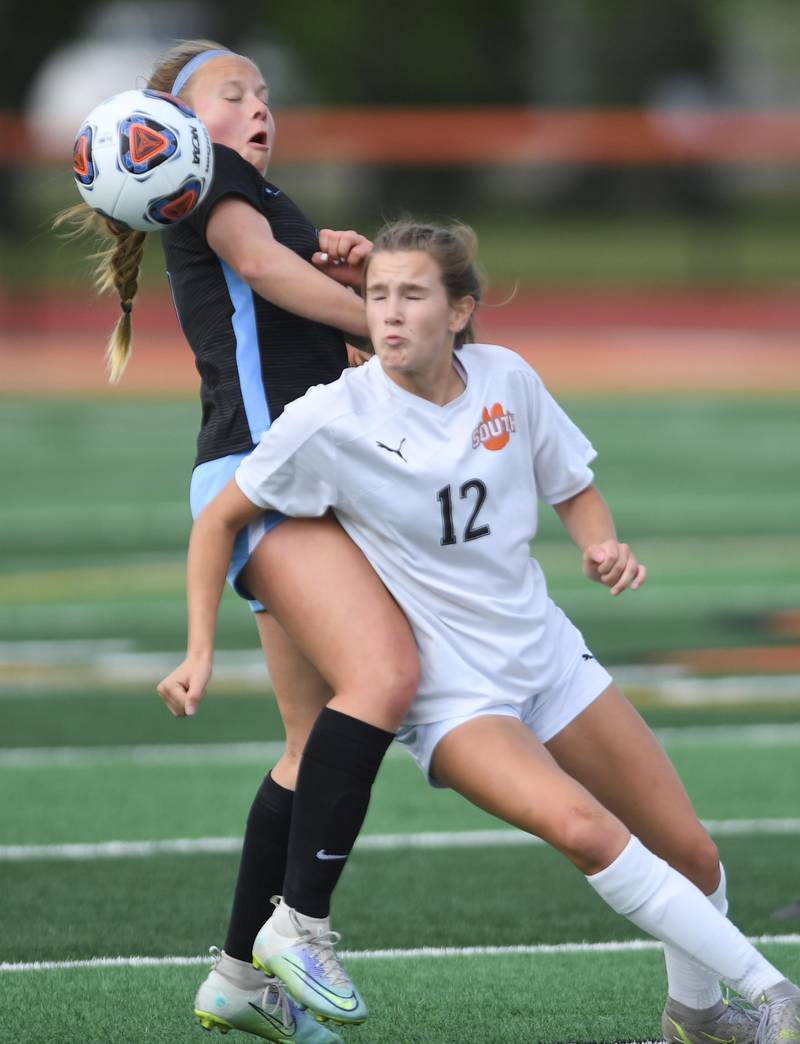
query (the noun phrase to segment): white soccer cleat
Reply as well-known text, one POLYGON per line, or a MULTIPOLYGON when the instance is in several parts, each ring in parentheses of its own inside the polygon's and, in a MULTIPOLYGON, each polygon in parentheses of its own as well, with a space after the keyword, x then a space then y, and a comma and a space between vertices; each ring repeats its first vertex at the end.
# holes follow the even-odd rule
POLYGON ((195 1001, 194 1012, 202 1027, 207 1030, 216 1029, 226 1035, 232 1028, 278 1044, 344 1044, 342 1038, 322 1025, 293 1001, 279 981, 265 976, 262 985, 255 989, 241 989, 215 969, 219 959, 219 951, 213 947, 211 953, 215 956, 215 965, 198 990, 195 1001))
MULTIPOLYGON (((255 967, 281 980, 290 996, 299 1004, 309 1009, 317 1018, 345 1025, 362 1023, 368 1016, 368 1008, 339 960, 335 948, 341 938, 338 932, 324 931, 315 934, 301 925, 294 910, 284 905, 283 910, 295 930, 295 935, 291 937, 279 933, 273 925, 274 916, 267 921, 257 935, 253 949, 253 963, 255 967)), ((277 907, 281 902, 281 897, 273 896, 271 900, 277 907)))

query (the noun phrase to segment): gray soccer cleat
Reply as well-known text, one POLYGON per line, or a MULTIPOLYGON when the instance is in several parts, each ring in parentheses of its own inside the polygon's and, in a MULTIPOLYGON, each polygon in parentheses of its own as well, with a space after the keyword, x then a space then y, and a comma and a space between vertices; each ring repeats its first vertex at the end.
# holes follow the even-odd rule
MULTIPOLYGON (((369 1013, 366 1004, 339 960, 335 947, 341 936, 336 932, 328 931, 315 935, 301 926, 295 911, 287 907, 296 933, 295 937, 284 937, 276 931, 270 918, 257 934, 253 947, 253 965, 269 976, 276 976, 284 985, 288 994, 301 1006, 309 1009, 319 1020, 330 1020, 341 1025, 362 1023, 369 1013)), ((273 896, 270 901, 276 906, 282 903, 282 897, 273 896)))
POLYGON ((277 1044, 343 1044, 342 1038, 314 1019, 311 1014, 295 1004, 279 981, 265 976, 262 985, 254 989, 242 989, 233 984, 217 970, 219 951, 214 947, 211 952, 215 959, 215 966, 200 986, 195 1000, 194 1013, 205 1030, 217 1030, 226 1035, 231 1030, 238 1030, 277 1044))
POLYGON ((788 980, 784 979, 763 994, 761 1010, 761 1020, 756 1038, 756 1044, 791 1044, 791 1042, 800 1042, 800 989, 788 980))
POLYGON ((662 1034, 667 1044, 756 1044, 761 1015, 758 1010, 742 1006, 737 1002, 724 999, 711 1008, 700 1011, 687 1007, 669 997, 662 1016, 662 1034))

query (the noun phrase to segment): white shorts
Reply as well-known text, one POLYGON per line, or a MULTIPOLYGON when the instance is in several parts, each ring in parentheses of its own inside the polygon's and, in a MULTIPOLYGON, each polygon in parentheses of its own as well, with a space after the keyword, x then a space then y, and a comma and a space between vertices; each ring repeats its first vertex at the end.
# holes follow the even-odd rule
POLYGON ((611 674, 586 651, 573 661, 557 683, 549 689, 531 697, 522 704, 498 703, 482 707, 467 714, 433 722, 401 727, 396 736, 397 740, 407 748, 432 786, 443 788, 431 774, 430 765, 435 748, 445 735, 463 723, 484 715, 501 715, 518 718, 543 744, 553 738, 594 701, 612 682, 611 674))

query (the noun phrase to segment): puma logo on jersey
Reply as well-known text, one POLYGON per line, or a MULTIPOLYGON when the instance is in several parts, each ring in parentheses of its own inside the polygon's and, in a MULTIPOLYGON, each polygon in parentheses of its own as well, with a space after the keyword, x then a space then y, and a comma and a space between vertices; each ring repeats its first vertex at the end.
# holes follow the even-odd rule
POLYGON ((397 454, 406 464, 408 462, 402 453, 402 447, 406 440, 404 436, 397 448, 393 448, 379 441, 375 441, 377 446, 386 450, 391 453, 397 454))
POLYGON ((491 413, 487 407, 483 409, 482 421, 474 430, 472 434, 472 443, 473 449, 477 449, 481 445, 492 451, 498 451, 505 447, 510 439, 510 434, 516 430, 514 417, 513 413, 506 411, 500 403, 496 403, 492 406, 491 413))

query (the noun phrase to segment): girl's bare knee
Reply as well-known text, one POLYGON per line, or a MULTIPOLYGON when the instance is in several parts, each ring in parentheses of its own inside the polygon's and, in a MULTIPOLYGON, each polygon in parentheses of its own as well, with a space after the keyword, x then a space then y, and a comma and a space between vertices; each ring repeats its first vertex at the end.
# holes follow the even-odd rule
POLYGON ((419 675, 418 663, 415 655, 409 662, 386 660, 365 669, 363 663, 351 682, 345 675, 329 705, 332 709, 345 713, 389 732, 396 732, 405 718, 416 694, 419 675))
POLYGON ((687 843, 684 850, 679 853, 671 864, 708 896, 719 887, 721 872, 718 848, 709 835, 704 830, 697 832, 687 843))
POLYGON ((387 730, 394 731, 401 725, 417 693, 420 673, 419 663, 416 648, 406 649, 401 647, 386 651, 380 655, 373 654, 368 662, 362 661, 352 673, 352 679, 343 676, 332 706, 370 721, 387 730))
POLYGON ((600 872, 612 863, 623 849, 629 836, 625 827, 603 808, 586 805, 575 805, 564 815, 560 816, 554 835, 549 841, 558 849, 584 874, 589 875, 600 872))
POLYGON ((417 693, 420 673, 418 658, 415 651, 413 654, 402 658, 386 666, 381 680, 380 695, 388 714, 396 718, 398 727, 405 717, 417 693))

